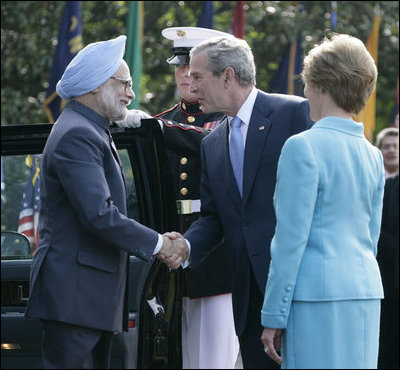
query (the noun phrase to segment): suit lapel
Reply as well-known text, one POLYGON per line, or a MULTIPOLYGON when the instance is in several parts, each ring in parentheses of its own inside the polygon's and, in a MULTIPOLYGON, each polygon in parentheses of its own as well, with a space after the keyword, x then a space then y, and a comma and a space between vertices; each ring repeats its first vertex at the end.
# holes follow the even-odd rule
POLYGON ((124 174, 123 167, 119 156, 118 151, 112 138, 111 134, 109 130, 107 130, 107 133, 109 140, 112 153, 117 166, 120 170, 122 178, 124 182, 125 188, 126 186, 126 180, 124 174))
POLYGON ((271 125, 271 121, 266 117, 267 114, 261 110, 266 106, 259 102, 262 97, 259 93, 255 102, 249 125, 246 141, 245 150, 243 176, 243 202, 246 202, 248 196, 254 183, 262 153, 263 153, 265 144, 271 125))

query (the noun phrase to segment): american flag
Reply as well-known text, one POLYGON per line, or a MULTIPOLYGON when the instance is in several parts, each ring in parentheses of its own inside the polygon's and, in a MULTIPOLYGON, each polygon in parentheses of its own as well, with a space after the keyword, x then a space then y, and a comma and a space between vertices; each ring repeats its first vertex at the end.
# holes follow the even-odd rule
POLYGON ((38 223, 40 199, 40 169, 37 163, 38 159, 34 156, 28 155, 26 161, 28 168, 30 168, 30 175, 27 182, 23 196, 22 208, 19 215, 19 221, 18 232, 26 235, 30 241, 34 252, 37 248, 38 236, 38 223))

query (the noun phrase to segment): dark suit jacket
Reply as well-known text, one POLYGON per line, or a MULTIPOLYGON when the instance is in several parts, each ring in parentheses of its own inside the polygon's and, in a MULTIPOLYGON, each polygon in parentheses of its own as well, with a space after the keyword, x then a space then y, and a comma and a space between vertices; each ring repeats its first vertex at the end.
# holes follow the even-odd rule
POLYGON ((399 344, 399 174, 394 177, 386 179, 384 194, 382 217, 381 232, 378 247, 377 259, 381 273, 384 292, 384 298, 381 303, 381 314, 379 344, 379 348, 378 369, 394 369, 399 368, 399 356, 398 352, 399 344))
POLYGON ((385 299, 394 298, 398 299, 399 295, 399 174, 394 177, 386 179, 385 185, 383 207, 381 228, 381 232, 378 247, 377 259, 380 267, 385 299))
POLYGON ((108 331, 122 331, 126 296, 127 266, 129 252, 144 260, 150 260, 158 240, 158 233, 126 217, 126 201, 125 182, 117 151, 111 144, 111 137, 108 130, 109 123, 106 119, 80 103, 73 101, 64 110, 55 124, 48 139, 42 157, 40 178, 41 202, 39 221, 39 244, 31 267, 30 296, 26 311, 26 316, 48 320, 53 320, 108 331))
MULTIPOLYGON (((200 217, 185 234, 191 245, 191 261, 194 266, 203 259, 223 236, 231 252, 226 258, 232 258, 233 274, 233 284, 232 288, 235 325, 237 334, 241 335, 245 328, 250 290, 250 278, 253 273, 262 295, 264 294, 270 259, 269 249, 276 222, 273 205, 273 196, 275 187, 277 166, 282 146, 290 136, 311 127, 308 102, 300 97, 266 93, 258 91, 248 130, 245 149, 244 168, 243 199, 240 197, 233 173, 229 155, 228 138, 229 129, 227 119, 202 141, 202 163, 201 194, 202 212, 200 217)), ((254 319, 259 321, 261 326, 260 316, 254 319)))
MULTIPOLYGON (((202 139, 211 131, 204 127, 217 126, 224 115, 220 113, 205 114, 201 111, 199 103, 190 103, 182 100, 176 106, 154 117, 164 121, 164 141, 166 145, 174 183, 176 200, 195 200, 200 199, 200 186, 201 164, 200 149, 202 139)), ((183 274, 183 295, 192 298, 198 298, 230 293, 232 282, 231 265, 226 262, 227 248, 223 243, 214 250, 205 260, 194 269, 186 268, 183 274)), ((183 234, 198 217, 201 213, 197 212, 178 216, 178 231, 183 234)))

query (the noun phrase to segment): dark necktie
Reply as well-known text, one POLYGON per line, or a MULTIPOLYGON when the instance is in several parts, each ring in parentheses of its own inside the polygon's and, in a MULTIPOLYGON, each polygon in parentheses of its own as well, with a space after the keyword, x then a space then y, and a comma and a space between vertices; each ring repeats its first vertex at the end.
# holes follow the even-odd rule
POLYGON ((118 151, 112 138, 111 134, 109 130, 106 130, 106 132, 109 138, 110 144, 111 149, 114 157, 118 164, 119 165, 121 166, 121 164, 119 156, 118 151))
POLYGON ((242 196, 243 175, 244 147, 243 136, 241 130, 242 121, 239 117, 235 116, 231 122, 231 129, 230 136, 229 147, 231 162, 233 170, 238 187, 240 195, 242 196))
POLYGON ((118 151, 114 142, 111 135, 110 131, 107 128, 106 132, 109 138, 111 150, 114 158, 118 165, 120 169, 121 173, 124 183, 126 183, 122 163, 119 156, 118 151))

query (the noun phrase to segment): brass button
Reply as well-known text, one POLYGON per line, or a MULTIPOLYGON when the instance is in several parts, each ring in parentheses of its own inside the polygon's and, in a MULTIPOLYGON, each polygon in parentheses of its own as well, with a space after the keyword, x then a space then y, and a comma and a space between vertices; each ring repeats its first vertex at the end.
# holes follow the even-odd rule
POLYGON ((185 110, 186 110, 186 106, 183 102, 182 104, 182 108, 185 110))
POLYGON ((184 187, 185 188, 181 188, 180 193, 183 195, 187 195, 188 191, 188 189, 184 187))
POLYGON ((202 105, 199 105, 199 110, 202 111, 203 109, 202 105))
POLYGON ((183 180, 186 180, 188 176, 187 173, 181 173, 180 177, 182 181, 183 180))
POLYGON ((193 123, 195 120, 196 119, 192 116, 190 116, 189 115, 188 120, 189 123, 193 123))
POLYGON ((184 165, 187 163, 187 158, 186 157, 182 157, 180 161, 181 164, 184 165))

